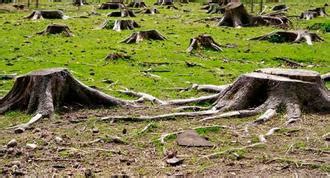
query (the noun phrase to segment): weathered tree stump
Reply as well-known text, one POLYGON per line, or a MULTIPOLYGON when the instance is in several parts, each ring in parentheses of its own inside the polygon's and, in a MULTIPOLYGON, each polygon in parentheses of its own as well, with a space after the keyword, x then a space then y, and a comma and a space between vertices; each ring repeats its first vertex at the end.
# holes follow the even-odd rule
POLYGON ((12 6, 18 10, 24 10, 25 9, 25 5, 23 4, 16 4, 12 6))
POLYGON ((68 37, 74 36, 73 35, 71 31, 67 25, 57 24, 51 24, 47 26, 45 30, 44 29, 43 31, 36 33, 40 35, 55 34, 63 34, 68 37))
POLYGON ((134 0, 128 4, 128 7, 137 8, 146 8, 147 6, 144 1, 138 0, 134 0))
POLYGON ((86 0, 73 0, 73 5, 76 6, 82 6, 89 3, 86 2, 86 0))
POLYGON ((308 10, 302 13, 301 12, 300 19, 304 19, 309 20, 313 18, 315 18, 319 16, 324 17, 322 16, 327 16, 329 15, 325 12, 327 11, 325 10, 328 5, 326 4, 325 3, 324 7, 321 7, 313 9, 308 10))
POLYGON ((283 16, 284 17, 274 16, 253 16, 249 14, 248 13, 242 3, 231 2, 226 5, 224 9, 225 9, 225 11, 224 15, 220 21, 218 25, 221 26, 239 27, 250 26, 258 26, 262 25, 266 26, 270 25, 277 26, 284 28, 285 28, 289 27, 290 23, 289 19, 283 16))
POLYGON ((141 11, 145 14, 152 14, 150 15, 159 14, 160 13, 157 8, 153 7, 154 8, 147 8, 141 11))
POLYGON ((274 11, 287 11, 288 9, 288 8, 285 4, 281 4, 279 5, 273 6, 271 10, 274 11))
POLYGON ((127 38, 124 40, 120 42, 124 43, 138 43, 144 40, 165 40, 166 38, 156 30, 149 30, 147 31, 142 31, 136 32, 132 34, 127 38))
POLYGON ((157 0, 157 2, 153 5, 174 5, 174 1, 172 0, 157 0))
POLYGON ((210 35, 202 34, 204 35, 200 35, 197 37, 193 38, 190 40, 190 44, 187 50, 189 52, 190 52, 197 49, 202 47, 203 48, 212 49, 216 51, 222 51, 222 50, 219 44, 216 42, 214 40, 210 35))
POLYGON ((103 10, 110 9, 120 9, 125 8, 125 5, 121 3, 116 3, 109 2, 105 3, 102 3, 100 7, 98 8, 103 10))
POLYGON ((124 8, 119 11, 116 11, 112 12, 107 15, 109 17, 136 17, 135 13, 130 9, 124 8))
POLYGON ((18 110, 25 111, 28 113, 35 113, 36 116, 27 123, 16 127, 25 130, 32 124, 43 117, 50 117, 56 111, 64 107, 69 107, 76 109, 83 107, 88 108, 119 106, 129 106, 130 103, 110 96, 106 94, 86 86, 72 76, 67 69, 59 68, 53 68, 44 70, 34 71, 23 76, 17 77, 13 87, 9 93, 4 97, 0 99, 0 114, 13 110, 18 110))
POLYGON ((115 22, 114 23, 108 20, 106 20, 100 27, 100 29, 111 29, 115 31, 128 30, 133 30, 135 28, 141 27, 133 20, 115 20, 115 22))
POLYGON ((207 7, 207 13, 210 14, 220 13, 221 14, 225 12, 224 7, 217 3, 210 3, 207 7))
POLYGON ((64 19, 65 17, 63 12, 59 10, 44 10, 38 11, 40 10, 37 10, 33 11, 30 15, 25 17, 25 18, 33 20, 42 19, 64 19))
POLYGON ((235 111, 240 110, 240 116, 248 116, 263 112, 269 109, 279 110, 283 105, 286 109, 288 119, 297 119, 301 117, 301 111, 310 112, 323 112, 330 113, 330 93, 325 86, 319 74, 320 73, 306 70, 290 69, 267 68, 258 70, 255 72, 243 75, 236 80, 232 85, 222 92, 214 107, 216 109, 223 111, 235 111))
POLYGON ((314 41, 319 42, 317 41, 322 41, 324 40, 315 33, 313 33, 303 30, 299 30, 297 31, 280 31, 274 32, 258 37, 250 39, 251 40, 266 40, 270 42, 277 43, 282 43, 287 42, 296 43, 303 42, 305 41, 308 45, 312 45, 313 40, 314 41))

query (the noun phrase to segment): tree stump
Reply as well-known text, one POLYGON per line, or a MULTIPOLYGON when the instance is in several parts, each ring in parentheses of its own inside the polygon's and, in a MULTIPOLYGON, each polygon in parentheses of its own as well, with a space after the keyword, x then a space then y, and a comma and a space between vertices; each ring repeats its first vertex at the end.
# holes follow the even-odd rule
POLYGON ((103 10, 110 9, 120 9, 125 8, 125 5, 121 3, 116 3, 109 2, 105 3, 102 3, 100 7, 98 8, 103 10))
POLYGON ((251 15, 249 15, 244 6, 242 3, 229 3, 223 8, 225 8, 225 12, 223 17, 220 21, 218 25, 221 26, 239 27, 244 26, 249 26, 251 21, 251 15))
POLYGON ((55 34, 63 34, 68 37, 74 36, 73 35, 71 31, 67 25, 57 24, 51 24, 47 26, 45 30, 44 29, 43 31, 36 33, 40 35, 55 34))
POLYGON ((33 20, 42 19, 64 19, 64 17, 65 17, 63 12, 59 10, 44 10, 38 11, 40 10, 34 10, 30 15, 25 17, 25 18, 33 20))
POLYGON ((136 17, 136 16, 132 10, 125 8, 123 9, 119 10, 121 11, 116 11, 112 12, 107 15, 109 17, 136 17))
POLYGON ((156 30, 149 30, 147 31, 142 31, 136 32, 132 34, 127 38, 120 42, 125 43, 138 43, 144 40, 165 40, 166 38, 156 30))
POLYGON ((330 91, 325 86, 321 78, 319 73, 307 70, 270 68, 261 69, 254 72, 242 75, 229 87, 222 92, 221 93, 219 98, 215 103, 214 109, 221 111, 238 111, 242 117, 246 116, 255 115, 270 109, 279 110, 283 107, 286 108, 287 113, 287 117, 289 120, 296 119, 300 119, 302 111, 307 112, 321 112, 330 113, 330 91))
POLYGON ((308 45, 312 45, 313 40, 314 41, 319 42, 317 41, 322 41, 324 40, 315 33, 313 33, 303 30, 299 30, 297 31, 280 31, 274 32, 258 37, 250 39, 251 40, 266 40, 270 42, 277 43, 282 43, 287 42, 296 43, 303 42, 305 41, 308 45))
POLYGON ((222 51, 222 50, 219 44, 215 42, 213 38, 209 35, 203 34, 204 35, 199 35, 199 36, 190 40, 190 44, 187 50, 188 52, 192 52, 190 51, 195 50, 202 47, 203 48, 212 49, 216 51, 222 51))
POLYGON ((324 7, 321 7, 313 9, 308 10, 302 13, 301 12, 300 19, 304 19, 309 20, 313 18, 315 18, 319 16, 324 17, 322 16, 327 16, 329 15, 325 12, 327 11, 325 10, 328 5, 326 4, 325 3, 324 7))
POLYGON ((115 20, 115 21, 113 24, 111 21, 107 20, 100 26, 100 29, 111 29, 115 31, 128 30, 132 30, 135 28, 141 27, 133 20, 115 20))
POLYGON ((29 123, 21 125, 22 129, 26 129, 37 120, 43 117, 49 117, 56 111, 64 107, 71 107, 72 109, 76 109, 84 107, 90 108, 101 107, 124 106, 130 106, 128 102, 118 99, 86 86, 72 76, 67 69, 59 68, 53 68, 44 70, 34 71, 23 76, 17 77, 13 87, 7 95, 0 99, 0 114, 13 110, 18 110, 25 111, 28 113, 35 113, 38 119, 34 118, 29 123))
POLYGON ((261 25, 266 26, 270 25, 277 26, 284 28, 286 28, 290 26, 290 22, 288 18, 284 17, 274 16, 253 16, 247 13, 246 9, 245 8, 242 3, 233 2, 229 3, 225 6, 225 12, 218 25, 221 26, 227 26, 234 27, 238 28, 246 26, 259 26, 261 25))
POLYGON ((153 5, 173 5, 174 7, 174 1, 172 0, 157 0, 157 2, 153 5))
POLYGON ((271 10, 274 11, 287 11, 288 9, 288 8, 285 4, 281 4, 279 5, 273 6, 271 10))
POLYGON ((146 3, 140 0, 134 0, 128 4, 128 7, 137 8, 145 8, 148 6, 145 4, 146 3))
POLYGON ((160 13, 157 8, 153 7, 154 8, 149 9, 151 8, 147 8, 142 11, 144 14, 152 14, 150 15, 159 14, 160 13))

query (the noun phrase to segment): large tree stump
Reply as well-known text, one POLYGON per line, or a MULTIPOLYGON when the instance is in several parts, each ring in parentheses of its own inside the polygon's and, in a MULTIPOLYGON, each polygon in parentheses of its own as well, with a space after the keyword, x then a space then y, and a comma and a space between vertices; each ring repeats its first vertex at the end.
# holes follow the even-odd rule
POLYGON ((324 7, 321 7, 313 9, 308 10, 302 13, 301 12, 300 19, 304 19, 309 20, 313 18, 315 18, 319 16, 324 17, 322 16, 327 16, 329 15, 325 12, 327 11, 325 10, 328 5, 326 4, 325 3, 324 7))
POLYGON ((144 40, 165 40, 166 38, 156 30, 150 30, 146 31, 142 31, 136 32, 130 35, 129 37, 122 41, 122 43, 138 43, 144 40))
POLYGON ((109 17, 136 17, 135 13, 130 9, 126 8, 121 9, 120 11, 116 11, 112 12, 107 15, 109 17))
POLYGON ((43 31, 36 33, 40 35, 55 34, 63 34, 68 37, 74 36, 73 35, 71 31, 67 25, 57 24, 51 24, 47 26, 45 30, 44 29, 43 31))
POLYGON ((125 8, 125 5, 121 3, 118 3, 109 2, 105 3, 102 3, 100 7, 98 8, 103 10, 110 9, 120 9, 125 8))
POLYGON ((270 42, 277 43, 282 43, 287 42, 296 43, 303 42, 305 41, 308 45, 312 45, 313 40, 314 41, 319 42, 317 41, 322 41, 324 40, 315 33, 313 33, 303 30, 299 30, 297 31, 280 31, 274 32, 258 37, 250 39, 251 40, 266 40, 270 42))
POLYGON ((228 111, 239 111, 240 116, 244 116, 255 115, 261 112, 271 109, 278 110, 282 107, 286 108, 288 119, 297 119, 301 117, 301 111, 310 112, 321 112, 330 113, 330 92, 325 86, 319 74, 320 73, 306 70, 290 69, 267 68, 258 70, 256 72, 245 74, 240 77, 229 87, 222 92, 221 93, 219 98, 215 103, 214 109, 221 111, 219 112, 228 111))
POLYGON ((25 17, 25 18, 33 20, 42 19, 64 19, 65 17, 63 11, 57 10, 34 10, 30 15, 25 17))
POLYGON ((34 71, 23 76, 17 77, 13 87, 7 95, 0 99, 0 115, 11 110, 18 110, 25 111, 30 114, 35 113, 36 115, 30 122, 19 126, 21 129, 25 129, 42 117, 49 117, 57 110, 61 109, 61 107, 71 107, 74 109, 84 107, 90 108, 99 107, 124 106, 130 105, 128 102, 112 97, 106 94, 86 86, 72 76, 67 69, 59 68, 53 68, 44 70, 34 71))
POLYGON ((222 50, 219 44, 216 42, 214 40, 210 35, 202 34, 204 35, 200 35, 197 37, 193 38, 190 40, 190 44, 187 50, 189 52, 190 52, 197 49, 202 48, 212 49, 216 51, 222 51, 222 50))
POLYGON ((289 19, 283 16, 284 17, 274 16, 253 16, 249 14, 248 13, 242 3, 233 2, 226 4, 225 8, 225 12, 218 25, 221 26, 239 27, 250 26, 259 26, 261 25, 266 26, 270 25, 277 26, 285 28, 289 27, 290 23, 289 19))

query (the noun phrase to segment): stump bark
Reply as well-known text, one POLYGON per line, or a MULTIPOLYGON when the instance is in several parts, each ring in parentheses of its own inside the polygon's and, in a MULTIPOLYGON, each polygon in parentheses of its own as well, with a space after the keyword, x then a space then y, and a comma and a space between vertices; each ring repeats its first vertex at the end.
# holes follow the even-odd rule
POLYGON ((192 52, 194 50, 201 48, 212 49, 216 51, 222 51, 222 50, 219 44, 216 42, 214 40, 210 35, 202 34, 204 35, 200 35, 197 37, 193 38, 190 40, 190 44, 187 50, 188 52, 192 52))
POLYGON ((67 25, 59 24, 51 24, 47 26, 45 30, 44 29, 43 31, 36 33, 40 35, 55 34, 63 34, 68 37, 74 36, 73 35, 71 31, 67 25))
POLYGON ((130 35, 129 37, 122 41, 122 43, 138 43, 144 40, 165 40, 166 38, 156 30, 150 30, 146 31, 142 31, 136 32, 130 35))
MULTIPOLYGON (((34 113, 39 119, 43 117, 49 117, 56 111, 64 107, 72 107, 73 109, 85 107, 89 108, 100 107, 123 106, 130 106, 128 102, 118 99, 86 86, 72 76, 67 69, 59 68, 53 68, 44 70, 34 71, 25 75, 17 77, 13 87, 6 96, 0 99, 0 115, 8 111, 15 110, 25 111, 30 114, 34 113)), ((24 129, 28 128, 33 122, 29 124, 19 126, 24 129)))
POLYGON ((112 12, 107 15, 109 17, 136 17, 135 13, 130 9, 124 8, 119 11, 116 11, 112 12))
POLYGON ((133 20, 115 20, 115 22, 114 22, 107 20, 98 28, 103 29, 111 29, 115 31, 128 30, 133 30, 135 28, 141 27, 133 20))
POLYGON ((103 10, 110 9, 120 9, 125 8, 125 5, 121 3, 116 3, 109 2, 105 3, 102 3, 100 7, 98 8, 103 10))
POLYGON ((323 39, 315 33, 313 33, 303 30, 300 30, 296 31, 279 31, 270 33, 265 35, 250 39, 251 40, 266 40, 270 42, 277 43, 282 43, 289 42, 294 43, 305 42, 309 45, 310 45, 314 44, 311 42, 315 41, 316 42, 323 41, 323 39))
POLYGON ((63 11, 57 10, 34 10, 30 15, 25 17, 25 18, 33 20, 42 19, 64 19, 65 17, 63 11))

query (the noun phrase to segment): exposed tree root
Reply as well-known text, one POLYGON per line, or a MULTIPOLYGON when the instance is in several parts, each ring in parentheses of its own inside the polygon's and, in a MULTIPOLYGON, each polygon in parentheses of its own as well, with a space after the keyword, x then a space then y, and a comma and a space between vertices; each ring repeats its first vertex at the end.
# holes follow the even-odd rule
POLYGON ((66 69, 60 68, 54 68, 45 70, 35 71, 19 77, 17 77, 14 85, 10 92, 4 97, 0 99, 0 114, 4 113, 11 110, 20 110, 25 111, 28 113, 35 113, 35 115, 28 123, 20 125, 14 128, 22 128, 22 130, 26 129, 39 120, 44 117, 48 117, 52 116, 54 112, 64 106, 70 106, 74 108, 104 106, 108 107, 115 106, 122 106, 124 107, 133 106, 133 103, 128 101, 118 99, 84 85, 73 77, 66 69))
POLYGON ((315 33, 313 33, 303 30, 299 30, 297 31, 280 31, 274 32, 258 37, 256 37, 249 40, 266 40, 270 42, 279 43, 289 42, 296 43, 303 42, 305 41, 308 45, 312 45, 313 43, 311 42, 315 41, 318 42, 324 40, 315 33))
POLYGON ((25 17, 25 18, 33 20, 44 19, 63 19, 67 18, 62 11, 58 10, 44 10, 38 11, 40 10, 37 10, 33 11, 30 15, 25 17))
POLYGON ((223 51, 218 43, 214 41, 214 40, 210 35, 202 34, 204 35, 200 35, 197 37, 193 38, 190 40, 190 44, 187 50, 189 52, 190 52, 197 49, 202 47, 203 48, 212 49, 216 51, 223 51))
POLYGON ((71 31, 67 25, 57 24, 51 24, 47 26, 45 30, 44 29, 43 31, 36 33, 40 35, 55 34, 63 34, 68 37, 74 36, 73 35, 71 31))
POLYGON ((122 43, 138 43, 144 40, 166 40, 166 38, 156 30, 150 30, 146 31, 142 31, 136 32, 130 35, 129 37, 122 41, 122 43))

